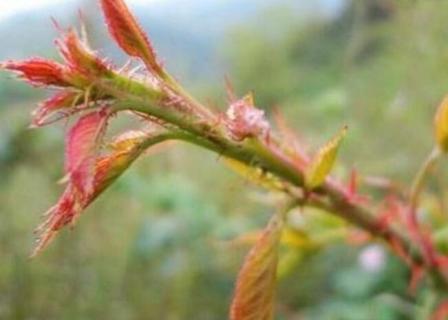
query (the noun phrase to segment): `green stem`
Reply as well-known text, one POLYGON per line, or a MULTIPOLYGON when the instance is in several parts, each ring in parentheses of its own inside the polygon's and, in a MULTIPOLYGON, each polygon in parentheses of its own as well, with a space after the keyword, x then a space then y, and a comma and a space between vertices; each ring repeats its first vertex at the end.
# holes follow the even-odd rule
MULTIPOLYGON (((240 142, 234 140, 228 135, 225 127, 219 122, 214 129, 212 124, 204 122, 204 118, 197 114, 179 111, 186 106, 181 104, 177 105, 163 105, 163 93, 140 82, 117 75, 112 80, 99 83, 100 89, 118 100, 121 109, 128 109, 150 115, 177 127, 176 135, 171 138, 189 142, 230 158, 240 161, 250 166, 255 164, 265 170, 274 174, 285 181, 299 188, 303 188, 303 173, 301 169, 283 149, 276 143, 277 139, 267 141, 257 138, 247 138, 240 142)), ((402 231, 397 229, 392 226, 380 227, 376 216, 373 211, 351 200, 343 189, 329 179, 315 192, 319 198, 313 200, 313 204, 350 222, 368 231, 373 235, 383 239, 389 244, 393 241, 408 252, 415 265, 423 265, 425 254, 421 247, 417 245, 402 231)), ((434 151, 426 162, 417 176, 413 193, 417 198, 423 180, 439 155, 434 151)), ((448 289, 448 281, 435 266, 425 266, 430 275, 448 289)), ((185 95, 183 88, 178 94, 185 95)), ((192 100, 188 97, 183 102, 192 100)))
POLYGON ((420 194, 422 190, 425 180, 428 176, 434 166, 441 155, 440 149, 436 145, 430 153, 420 168, 415 177, 412 184, 409 200, 411 208, 415 209, 417 207, 420 194))

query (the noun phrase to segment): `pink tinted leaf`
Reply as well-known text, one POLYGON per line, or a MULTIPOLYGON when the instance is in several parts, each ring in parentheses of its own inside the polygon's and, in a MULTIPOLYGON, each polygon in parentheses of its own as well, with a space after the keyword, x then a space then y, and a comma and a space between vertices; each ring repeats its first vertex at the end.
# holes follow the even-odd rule
POLYGON ((42 126, 56 121, 69 115, 70 113, 70 107, 75 106, 79 99, 79 93, 70 91, 63 91, 57 93, 53 96, 42 103, 39 106, 33 113, 32 126, 42 126), (56 113, 60 113, 58 116, 54 117, 56 113))
POLYGON ((70 180, 83 196, 91 192, 93 182, 95 161, 102 137, 104 133, 109 114, 105 109, 90 113, 80 118, 76 124, 70 129, 66 137, 65 170, 70 180))
POLYGON ((49 209, 44 215, 45 219, 43 223, 35 230, 37 237, 36 244, 32 252, 31 257, 34 257, 47 247, 47 246, 54 238, 62 227, 72 222, 79 213, 81 209, 81 205, 76 190, 70 185, 69 185, 56 205, 49 209))

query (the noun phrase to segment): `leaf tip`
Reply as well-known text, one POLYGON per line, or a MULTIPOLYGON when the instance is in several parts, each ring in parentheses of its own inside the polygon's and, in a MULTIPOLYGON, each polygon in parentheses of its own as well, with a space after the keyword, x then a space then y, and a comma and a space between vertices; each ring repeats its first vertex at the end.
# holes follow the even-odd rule
POLYGON ((314 189, 318 187, 323 184, 328 175, 331 171, 334 165, 337 155, 339 149, 342 142, 346 135, 348 130, 348 126, 344 125, 336 135, 329 141, 325 145, 320 148, 314 157, 306 170, 305 175, 305 187, 310 190, 314 189))

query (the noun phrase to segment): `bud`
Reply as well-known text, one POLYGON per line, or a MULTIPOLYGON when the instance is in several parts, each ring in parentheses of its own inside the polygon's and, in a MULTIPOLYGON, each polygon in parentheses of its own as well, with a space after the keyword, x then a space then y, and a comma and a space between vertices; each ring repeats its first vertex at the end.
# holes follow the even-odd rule
POLYGON ((226 114, 227 116, 227 125, 234 137, 238 140, 242 140, 247 137, 261 136, 265 138, 268 134, 270 127, 264 116, 264 111, 256 108, 254 105, 254 100, 252 94, 248 94, 243 98, 231 104, 226 114))
POLYGON ((434 127, 435 137, 439 147, 443 152, 448 152, 448 94, 443 100, 439 106, 436 113, 434 121, 434 127))
POLYGON ((162 70, 157 61, 156 55, 146 35, 143 31, 123 0, 101 0, 102 8, 105 16, 109 31, 117 43, 128 55, 140 58, 144 61, 148 68, 157 74, 161 74, 162 70))
POLYGON ((110 74, 110 69, 107 64, 98 57, 88 47, 78 36, 76 32, 72 29, 70 29, 63 39, 55 41, 62 56, 69 67, 74 73, 80 73, 86 76, 102 76, 110 74))

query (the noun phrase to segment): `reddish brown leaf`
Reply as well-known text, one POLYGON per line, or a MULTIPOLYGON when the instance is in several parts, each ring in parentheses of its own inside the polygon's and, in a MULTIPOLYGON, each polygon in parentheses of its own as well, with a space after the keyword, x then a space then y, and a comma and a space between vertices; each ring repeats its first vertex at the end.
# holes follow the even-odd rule
POLYGON ((132 14, 123 0, 101 0, 103 10, 109 30, 109 31, 120 47, 128 54, 135 57, 141 58, 149 68, 157 74, 162 72, 161 68, 157 61, 156 55, 146 35, 132 14))
POLYGON ((231 307, 230 316, 230 320, 269 320, 273 319, 276 276, 278 257, 278 247, 281 235, 283 229, 284 221, 280 214, 276 214, 271 219, 269 223, 256 243, 247 256, 238 277, 234 296, 231 307))

